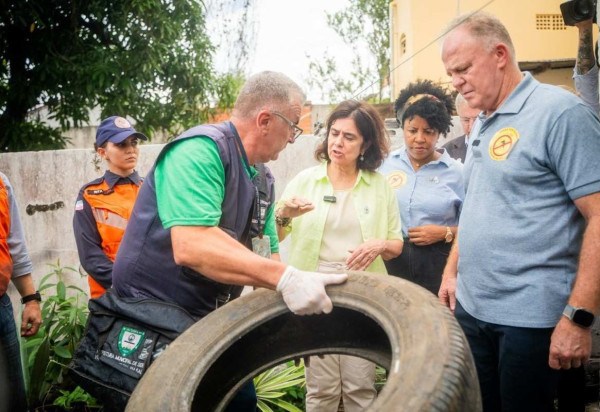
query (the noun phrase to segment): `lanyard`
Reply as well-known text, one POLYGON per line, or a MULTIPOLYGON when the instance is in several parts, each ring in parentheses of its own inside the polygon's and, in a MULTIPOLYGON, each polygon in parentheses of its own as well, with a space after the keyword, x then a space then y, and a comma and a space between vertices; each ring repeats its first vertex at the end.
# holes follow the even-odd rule
POLYGON ((251 172, 249 162, 241 141, 240 137, 237 132, 237 131, 231 122, 228 123, 235 139, 234 142, 235 142, 238 153, 242 159, 247 172, 249 178, 254 188, 255 193, 254 206, 254 212, 256 219, 259 239, 263 237, 264 226, 263 222, 261 218, 260 196, 258 188, 254 181, 251 177, 251 172))

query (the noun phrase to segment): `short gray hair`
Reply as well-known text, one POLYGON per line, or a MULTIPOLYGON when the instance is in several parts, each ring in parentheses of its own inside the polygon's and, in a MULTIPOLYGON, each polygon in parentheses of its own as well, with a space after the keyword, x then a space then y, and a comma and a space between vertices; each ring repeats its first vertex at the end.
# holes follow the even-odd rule
POLYGON ((508 47, 510 55, 515 65, 516 63, 516 56, 514 46, 511 38, 504 24, 495 16, 489 13, 478 11, 477 12, 465 14, 457 17, 450 22, 445 32, 447 33, 456 28, 464 26, 470 33, 474 37, 482 41, 486 49, 490 51, 498 43, 503 43, 508 47))
POLYGON ((273 109, 280 110, 286 109, 285 106, 297 99, 302 106, 306 98, 304 93, 300 87, 292 80, 287 76, 278 72, 268 71, 264 71, 250 76, 243 86, 238 96, 233 109, 233 115, 243 118, 250 118, 254 116, 263 108, 269 106, 273 109))

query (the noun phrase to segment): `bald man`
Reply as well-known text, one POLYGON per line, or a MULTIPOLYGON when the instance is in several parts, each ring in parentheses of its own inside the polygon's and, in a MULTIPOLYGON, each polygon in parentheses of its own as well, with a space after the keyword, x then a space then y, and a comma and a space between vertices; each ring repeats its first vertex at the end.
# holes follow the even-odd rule
POLYGON ((512 41, 505 27, 496 17, 483 13, 476 13, 455 19, 443 42, 442 60, 455 88, 465 99, 470 107, 481 109, 482 113, 472 133, 470 155, 465 168, 470 170, 467 192, 462 211, 458 236, 444 270, 439 299, 453 310, 468 340, 474 356, 480 382, 484 411, 553 411, 559 370, 578 367, 589 358, 591 350, 591 326, 600 310, 600 178, 597 165, 600 154, 600 122, 590 107, 574 95, 560 88, 539 83, 529 74, 519 70, 512 41))

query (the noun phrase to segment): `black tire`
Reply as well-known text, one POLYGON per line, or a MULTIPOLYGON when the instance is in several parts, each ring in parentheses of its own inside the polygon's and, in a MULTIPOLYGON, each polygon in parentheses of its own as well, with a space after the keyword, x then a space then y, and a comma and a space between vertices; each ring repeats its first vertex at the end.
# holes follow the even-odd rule
POLYGON ((329 315, 294 316, 277 293, 267 290, 256 291, 231 302, 198 322, 173 342, 169 348, 149 369, 136 388, 128 404, 127 411, 221 411, 241 385, 259 373, 275 365, 300 356, 331 353, 343 353, 362 357, 383 366, 389 372, 387 381, 370 411, 481 411, 481 402, 476 372, 466 339, 450 311, 439 303, 436 297, 419 286, 392 276, 352 272, 344 285, 328 287, 328 292, 334 304, 334 310, 329 315))

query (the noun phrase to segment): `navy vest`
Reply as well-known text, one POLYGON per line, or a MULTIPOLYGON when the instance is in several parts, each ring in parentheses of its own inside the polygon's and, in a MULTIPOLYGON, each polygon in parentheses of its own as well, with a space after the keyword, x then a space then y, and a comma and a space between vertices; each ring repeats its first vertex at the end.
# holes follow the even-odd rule
MULTIPOLYGON (((141 188, 113 267, 113 287, 120 297, 147 297, 178 304, 196 317, 202 317, 230 299, 238 297, 242 290, 242 286, 219 283, 187 267, 176 265, 173 255, 170 231, 164 229, 158 215, 154 172, 155 165, 147 176, 141 188)), ((219 124, 198 126, 190 129, 165 146, 159 155, 157 162, 172 147, 185 139, 203 136, 211 138, 217 145, 225 173, 225 194, 222 206, 222 216, 218 226, 235 239, 247 246, 251 243, 250 234, 252 219, 256 202, 256 189, 246 171, 241 155, 244 150, 233 126, 229 121, 219 124)), ((272 191, 273 179, 267 168, 260 178, 265 180, 261 185, 272 191)))

